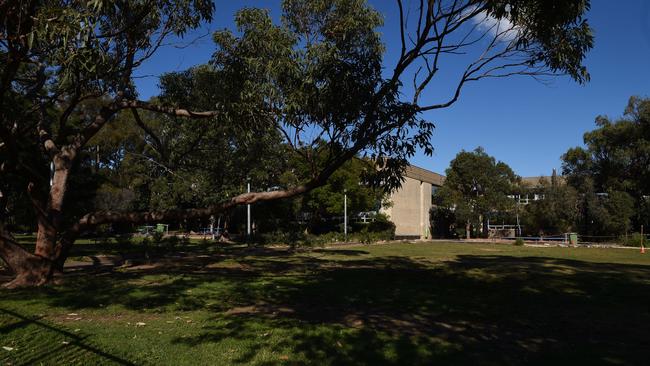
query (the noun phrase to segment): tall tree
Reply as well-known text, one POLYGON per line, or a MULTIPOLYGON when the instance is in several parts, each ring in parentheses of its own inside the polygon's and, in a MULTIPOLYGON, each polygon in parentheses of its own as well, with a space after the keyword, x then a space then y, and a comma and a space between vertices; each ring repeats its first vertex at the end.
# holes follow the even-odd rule
POLYGON ((450 166, 446 171, 445 185, 435 192, 434 201, 437 205, 452 209, 454 213, 459 226, 465 226, 466 237, 470 238, 471 226, 477 227, 486 235, 488 231, 487 224, 490 216, 503 211, 511 210, 514 206, 514 200, 508 197, 514 192, 520 180, 506 163, 502 163, 489 155, 480 147, 471 152, 462 151, 451 161, 450 166))
MULTIPOLYGON (((600 116, 595 119, 597 128, 584 134, 584 147, 571 148, 563 156, 563 174, 567 177, 568 183, 574 187, 581 193, 591 198, 583 200, 583 215, 591 212, 590 216, 605 217, 600 212, 607 212, 605 206, 610 205, 627 207, 631 204, 634 208, 619 210, 613 207, 611 215, 628 215, 622 218, 627 223, 621 223, 607 235, 622 233, 630 224, 638 227, 642 224, 648 225, 647 202, 650 191, 650 99, 631 97, 623 117, 613 121, 609 117, 600 116), (600 194, 600 199, 595 198, 595 194, 600 194), (597 211, 594 207, 601 207, 597 211)), ((582 227, 586 229, 588 223, 601 221, 586 217, 582 219, 582 227)), ((588 231, 602 232, 603 226, 598 224, 588 231)))
POLYGON ((433 123, 421 118, 423 112, 449 107, 457 101, 464 86, 477 80, 522 75, 535 77, 565 74, 582 83, 590 77, 581 62, 593 43, 590 28, 583 16, 590 4, 585 0, 554 1, 532 0, 483 0, 421 1, 410 10, 397 0, 401 49, 394 65, 382 65, 383 46, 378 31, 382 17, 362 0, 285 0, 281 24, 274 24, 267 11, 246 8, 237 14, 237 34, 222 30, 213 36, 218 48, 211 63, 214 84, 203 85, 212 102, 211 110, 196 112, 179 103, 183 88, 170 88, 164 92, 173 98, 150 102, 139 101, 132 82, 133 71, 153 54, 169 34, 180 34, 211 18, 212 2, 201 0, 122 1, 118 0, 0 2, 0 131, 3 181, 11 174, 20 177, 12 180, 29 192, 38 224, 37 250, 33 254, 20 247, 4 229, 0 241, 0 256, 17 275, 9 286, 46 284, 62 266, 78 233, 100 224, 185 219, 208 216, 242 204, 297 196, 324 184, 339 167, 355 156, 366 156, 382 162, 381 169, 369 171, 366 180, 392 189, 400 184, 408 159, 419 148, 430 154, 433 123), (227 124, 249 131, 276 129, 290 148, 288 153, 301 155, 312 169, 297 185, 227 197, 219 203, 204 207, 186 207, 157 211, 106 211, 67 213, 70 179, 80 172, 76 168, 91 139, 123 110, 131 110, 136 123, 148 134, 146 124, 138 122, 139 111, 149 111, 185 123, 190 119, 204 119, 203 130, 227 124), (426 95, 447 56, 460 57, 455 64, 466 64, 448 98, 437 102, 426 95), (84 112, 79 103, 94 100, 98 108, 84 112), (315 158, 326 140, 326 159, 315 158), (51 186, 49 182, 49 162, 54 166, 51 186))
POLYGON ((75 178, 83 178, 84 172, 77 169, 90 140, 123 109, 150 109, 173 113, 189 113, 185 111, 172 111, 138 101, 132 81, 132 72, 155 52, 170 34, 180 35, 212 17, 213 4, 209 1, 196 0, 162 1, 7 1, 0 3, 0 124, 2 185, 17 184, 30 198, 22 203, 33 207, 38 230, 34 253, 28 253, 0 226, 0 258, 17 274, 10 286, 41 284, 49 281, 55 272, 60 272, 70 247, 82 229, 74 215, 65 215, 73 202, 70 187, 75 178))
POLYGON ((300 210, 310 214, 311 223, 310 227, 312 231, 316 230, 322 220, 336 216, 341 217, 344 211, 344 192, 347 196, 348 212, 351 216, 360 212, 378 210, 384 200, 384 190, 365 184, 364 179, 367 170, 375 168, 369 162, 357 159, 352 159, 341 166, 330 178, 326 184, 311 191, 300 197, 300 210))
POLYGON ((578 199, 576 190, 571 186, 565 184, 558 179, 554 174, 550 181, 543 178, 540 179, 539 186, 534 189, 536 193, 542 195, 542 199, 536 200, 531 202, 525 206, 524 217, 524 227, 527 232, 534 235, 553 234, 562 234, 575 230, 578 217, 578 199))

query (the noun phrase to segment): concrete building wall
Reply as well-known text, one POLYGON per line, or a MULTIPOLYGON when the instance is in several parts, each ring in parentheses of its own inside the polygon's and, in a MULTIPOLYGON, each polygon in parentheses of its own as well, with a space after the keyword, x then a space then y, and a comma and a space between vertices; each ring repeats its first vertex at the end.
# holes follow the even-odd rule
POLYGON ((417 179, 407 176, 401 188, 392 194, 390 200, 392 205, 382 211, 396 224, 396 237, 415 237, 423 239, 430 238, 430 210, 431 206, 432 184, 428 182, 417 179))

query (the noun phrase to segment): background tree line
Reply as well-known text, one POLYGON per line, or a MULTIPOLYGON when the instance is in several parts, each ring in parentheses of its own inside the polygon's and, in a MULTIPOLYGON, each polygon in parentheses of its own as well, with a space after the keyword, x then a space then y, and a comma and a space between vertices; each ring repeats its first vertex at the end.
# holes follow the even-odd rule
POLYGON ((650 98, 631 97, 622 117, 615 120, 602 116, 596 118, 596 128, 584 134, 584 147, 570 148, 562 157, 562 176, 553 175, 548 179, 543 178, 538 182, 523 182, 505 163, 497 161, 480 148, 472 152, 460 152, 446 171, 447 179, 443 187, 433 197, 435 206, 432 210, 432 226, 434 234, 445 237, 487 236, 487 218, 494 224, 521 224, 522 235, 555 235, 570 232, 577 232, 589 240, 614 240, 629 233, 640 231, 641 225, 648 229, 650 219, 650 98), (522 205, 516 196, 533 198, 536 194, 539 199, 522 205))

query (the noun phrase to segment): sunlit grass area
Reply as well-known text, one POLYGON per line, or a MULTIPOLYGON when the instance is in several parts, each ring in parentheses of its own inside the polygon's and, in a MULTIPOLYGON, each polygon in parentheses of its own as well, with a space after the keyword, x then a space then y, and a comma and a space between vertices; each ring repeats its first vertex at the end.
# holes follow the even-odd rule
POLYGON ((0 360, 5 364, 118 364, 215 365, 232 364, 279 365, 283 364, 368 365, 461 364, 492 365, 517 364, 587 364, 592 365, 647 364, 650 341, 650 257, 632 249, 538 248, 503 245, 445 243, 395 243, 290 252, 284 249, 194 246, 192 252, 164 256, 131 266, 70 271, 63 286, 0 292, 0 360))

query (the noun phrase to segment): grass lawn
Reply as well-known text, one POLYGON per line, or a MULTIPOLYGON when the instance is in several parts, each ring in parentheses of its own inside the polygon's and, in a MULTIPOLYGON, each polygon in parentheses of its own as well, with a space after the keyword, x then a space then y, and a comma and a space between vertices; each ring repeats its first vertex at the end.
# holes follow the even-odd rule
POLYGON ((650 365, 650 256, 631 249, 543 248, 480 244, 434 243, 392 244, 325 249, 294 253, 278 249, 215 248, 122 269, 70 272, 63 286, 24 290, 0 290, 0 360, 2 364, 23 365, 114 364, 191 365, 255 364, 396 365, 506 365, 511 364, 650 365))

